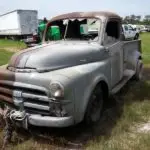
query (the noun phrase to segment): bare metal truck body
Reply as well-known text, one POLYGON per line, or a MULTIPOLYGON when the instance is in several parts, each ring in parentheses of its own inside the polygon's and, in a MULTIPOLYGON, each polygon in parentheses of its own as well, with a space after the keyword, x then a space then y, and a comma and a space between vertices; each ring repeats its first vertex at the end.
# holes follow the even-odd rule
POLYGON ((141 41, 139 40, 124 42, 121 37, 121 18, 115 14, 107 12, 94 12, 90 13, 74 13, 63 15, 53 18, 47 26, 45 33, 46 38, 46 32, 51 25, 59 24, 62 32, 65 26, 66 27, 64 31, 63 39, 56 41, 49 41, 44 38, 42 45, 16 53, 11 59, 6 69, 0 69, 0 100, 6 103, 13 110, 12 117, 15 121, 21 123, 26 129, 29 125, 51 127, 65 127, 74 125, 84 120, 88 123, 92 123, 98 121, 104 101, 108 100, 108 96, 119 91, 131 77, 141 78, 142 63, 141 56, 141 41), (71 26, 73 26, 73 30, 76 30, 81 22, 83 26, 87 29, 85 22, 91 27, 84 36, 84 41, 80 36, 80 40, 76 38, 69 38, 69 36, 76 37, 71 31, 71 26), (96 23, 93 27, 93 24, 98 21, 100 25, 96 23), (88 39, 94 36, 94 40, 88 39), (69 35, 66 34, 67 28, 69 35), (87 18, 93 19, 87 21, 87 18), (59 23, 63 20, 61 24, 59 23))

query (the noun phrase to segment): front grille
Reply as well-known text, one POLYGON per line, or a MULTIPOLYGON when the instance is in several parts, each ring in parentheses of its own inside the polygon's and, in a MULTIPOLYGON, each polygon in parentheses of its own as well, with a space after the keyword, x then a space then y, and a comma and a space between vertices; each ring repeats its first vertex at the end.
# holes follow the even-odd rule
POLYGON ((9 87, 4 84, 0 84, 0 100, 5 101, 8 103, 12 104, 13 102, 13 90, 9 87))
POLYGON ((21 103, 23 106, 26 111, 26 112, 38 114, 44 114, 42 115, 49 114, 49 100, 47 90, 44 88, 37 86, 25 84, 6 81, 0 81, 0 100, 11 104, 14 103, 14 105, 19 107, 21 103))

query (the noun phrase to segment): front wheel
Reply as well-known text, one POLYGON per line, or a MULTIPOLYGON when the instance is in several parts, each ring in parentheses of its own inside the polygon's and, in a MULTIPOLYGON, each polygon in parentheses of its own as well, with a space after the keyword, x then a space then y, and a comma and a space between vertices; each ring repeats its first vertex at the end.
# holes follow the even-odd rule
POLYGON ((87 108, 85 115, 85 116, 84 120, 87 125, 93 124, 99 121, 100 117, 101 117, 101 113, 103 104, 103 97, 102 90, 100 85, 98 85, 94 90, 91 95, 90 98, 87 108))
POLYGON ((137 40, 139 38, 139 34, 136 34, 134 38, 134 40, 137 40))

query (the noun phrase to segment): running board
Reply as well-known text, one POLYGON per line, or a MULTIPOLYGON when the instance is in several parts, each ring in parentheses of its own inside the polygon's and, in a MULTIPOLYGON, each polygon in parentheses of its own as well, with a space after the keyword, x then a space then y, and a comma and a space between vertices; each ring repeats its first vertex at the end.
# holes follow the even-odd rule
POLYGON ((133 70, 125 70, 124 73, 122 80, 112 89, 111 94, 114 94, 118 92, 128 81, 132 78, 135 73, 133 70))

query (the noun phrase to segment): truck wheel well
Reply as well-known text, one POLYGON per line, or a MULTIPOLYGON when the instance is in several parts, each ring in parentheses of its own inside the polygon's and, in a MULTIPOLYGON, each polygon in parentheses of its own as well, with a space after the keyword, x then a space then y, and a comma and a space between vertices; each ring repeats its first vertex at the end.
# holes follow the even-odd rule
POLYGON ((108 98, 109 92, 107 83, 105 81, 101 81, 98 83, 99 87, 100 85, 103 93, 103 97, 105 101, 109 99, 108 98))
MULTIPOLYGON (((109 93, 109 91, 107 83, 104 81, 100 81, 97 85, 96 83, 95 89, 98 85, 101 89, 102 91, 103 101, 104 99, 103 103, 103 106, 102 107, 105 107, 106 103, 107 104, 109 93)), ((88 106, 87 104, 84 114, 84 119, 88 108, 88 106)), ((89 100, 90 100, 90 99, 89 98, 89 100)), ((89 104, 89 101, 88 102, 89 104)), ((104 108, 102 108, 102 109, 103 109, 104 108)))

